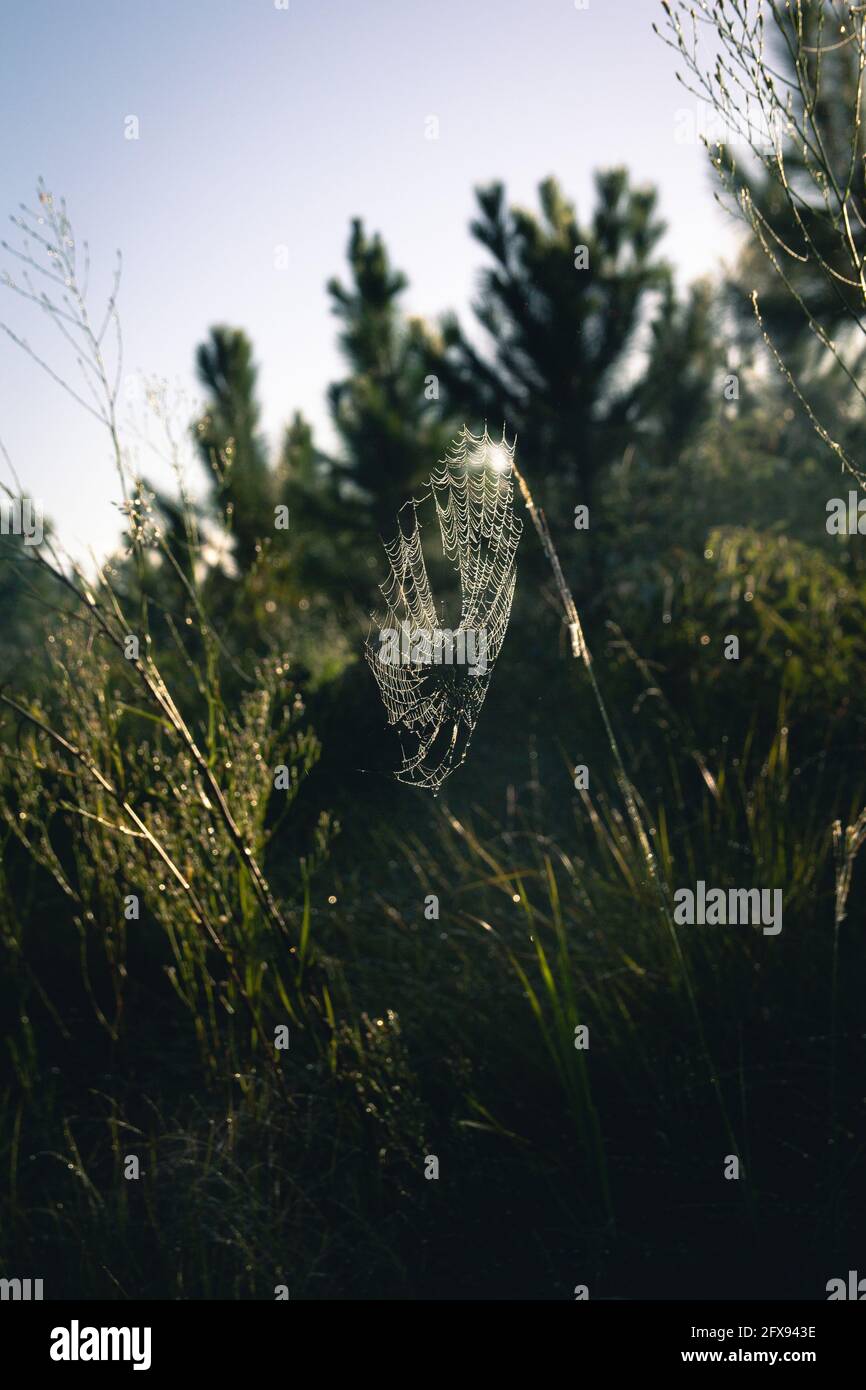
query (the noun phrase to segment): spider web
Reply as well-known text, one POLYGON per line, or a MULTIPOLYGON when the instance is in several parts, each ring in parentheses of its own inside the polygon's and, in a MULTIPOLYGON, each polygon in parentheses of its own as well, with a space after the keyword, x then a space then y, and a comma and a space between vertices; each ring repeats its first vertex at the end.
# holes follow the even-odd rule
POLYGON ((387 617, 372 616, 381 636, 386 630, 406 636, 399 664, 385 658, 383 647, 376 649, 368 635, 365 654, 380 691, 389 722, 400 735, 402 758, 396 779, 437 792, 449 774, 464 762, 508 624, 516 581, 516 553, 523 526, 513 513, 513 443, 491 441, 486 429, 479 438, 465 428, 429 479, 423 495, 404 504, 398 516, 399 534, 384 546, 391 574, 380 588, 387 610, 387 617), (432 633, 442 632, 427 574, 418 509, 432 501, 438 521, 443 555, 459 576, 461 611, 459 625, 452 629, 457 652, 475 650, 475 664, 444 664, 417 658, 417 643, 432 633), (487 641, 483 671, 476 657, 481 633, 487 641), (411 529, 405 533, 401 519, 411 508, 411 529))

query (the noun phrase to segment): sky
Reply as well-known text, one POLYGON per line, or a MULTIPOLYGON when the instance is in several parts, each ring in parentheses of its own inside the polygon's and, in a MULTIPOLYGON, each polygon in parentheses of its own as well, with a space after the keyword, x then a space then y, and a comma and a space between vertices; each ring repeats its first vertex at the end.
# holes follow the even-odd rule
MULTIPOLYGON (((736 248, 736 229, 716 203, 703 146, 686 138, 695 104, 675 78, 676 58, 651 31, 662 9, 652 0, 518 0, 187 0, 78 0, 74 6, 30 0, 5 10, 0 56, 0 217, 33 200, 38 175, 55 195, 65 195, 77 235, 90 241, 95 290, 107 290, 116 247, 123 249, 124 269, 119 301, 128 395, 142 376, 163 378, 195 403, 194 350, 212 324, 244 327, 255 345, 265 429, 273 441, 296 408, 312 420, 323 447, 334 445, 325 399, 326 385, 344 374, 325 282, 344 273, 350 218, 382 233, 393 260, 410 278, 405 310, 432 319, 453 308, 466 320, 484 254, 468 234, 476 185, 502 178, 511 202, 534 207, 538 182, 554 173, 583 216, 591 216, 593 171, 625 163, 635 182, 656 184, 669 230, 662 247, 683 283, 715 269, 736 248)), ((119 534, 117 475, 101 428, 5 336, 0 334, 0 434, 28 495, 40 500, 71 553, 103 552, 119 534)), ((72 381, 75 360, 35 309, 0 286, 0 317, 72 381)), ((147 462, 148 476, 163 484, 169 475, 158 462, 147 462)))

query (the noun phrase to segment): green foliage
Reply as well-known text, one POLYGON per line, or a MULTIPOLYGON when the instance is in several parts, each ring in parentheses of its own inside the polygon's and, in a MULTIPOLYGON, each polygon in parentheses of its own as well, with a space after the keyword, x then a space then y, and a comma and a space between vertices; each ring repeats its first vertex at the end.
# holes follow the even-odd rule
POLYGON ((208 407, 194 434, 213 481, 200 501, 129 480, 129 551, 89 574, 2 537, 0 739, 0 1263, 52 1271, 51 1296, 269 1298, 282 1282, 294 1297, 569 1297, 578 1276, 601 1297, 693 1296, 695 1240, 708 1244, 700 1294, 821 1297, 827 1269, 855 1267, 863 1214, 860 869, 866 582, 855 539, 826 536, 823 459, 704 283, 680 296, 662 259, 655 195, 616 170, 598 177, 596 208, 584 226, 554 180, 541 185, 541 216, 507 206, 502 184, 482 191, 474 231, 489 256, 476 313, 488 346, 477 350, 452 316, 439 332, 401 317, 404 282, 379 238, 352 224, 348 283, 330 282, 347 374, 330 391, 340 457, 326 457, 297 411, 274 452, 262 440, 252 346, 239 330, 216 328, 197 354, 208 407), (520 463, 549 511, 564 569, 592 594, 585 622, 593 668, 576 663, 527 526, 513 624, 468 763, 436 805, 366 768, 391 769, 373 684, 356 663, 378 529, 392 535, 398 510, 439 457, 455 416, 517 431, 520 463), (696 882, 784 889, 782 938, 749 927, 672 929, 663 908, 676 888, 696 882), (592 697, 596 672, 622 744, 624 778, 592 697), (749 1185, 722 1183, 721 1155, 741 1153, 749 1185), (717 390, 733 356, 740 363, 737 401, 717 390), (573 529, 576 503, 591 502, 591 531, 573 529), (142 1180, 124 1178, 126 1154, 141 1156, 142 1180), (574 764, 590 767, 590 788, 574 790, 574 764), (727 633, 740 637, 739 661, 722 656, 727 633), (291 512, 288 534, 273 528, 275 505, 291 512), (439 1157, 441 1180, 425 1181, 426 1156, 439 1157), (278 1025, 291 1030, 287 1052, 272 1045, 278 1025))
POLYGON ((495 263, 483 273, 475 312, 491 350, 478 351, 454 316, 445 318, 435 369, 441 376, 448 408, 460 416, 506 424, 518 436, 525 472, 533 478, 554 532, 561 535, 571 527, 575 505, 589 505, 591 522, 585 541, 595 592, 601 587, 613 518, 603 506, 603 482, 615 462, 628 452, 638 468, 669 469, 705 411, 713 370, 711 300, 707 287, 696 288, 682 304, 676 297, 670 270, 656 251, 665 226, 657 217, 655 190, 632 188, 625 169, 614 169, 596 176, 596 207, 589 222, 581 225, 557 182, 551 177, 539 186, 541 217, 506 203, 505 188, 499 182, 477 192, 480 215, 472 225, 473 234, 495 263))
POLYGON ((260 536, 273 526, 273 488, 264 444, 259 431, 259 407, 255 396, 256 374, 252 359, 252 346, 243 331, 218 326, 212 330, 209 341, 199 346, 196 356, 199 379, 208 392, 209 409, 196 425, 199 450, 211 473, 214 498, 234 536, 238 564, 245 570, 252 564, 260 536))
POLYGON ((791 292, 792 287, 832 339, 863 312, 862 288, 851 275, 851 256, 861 261, 866 249, 866 229, 858 216, 849 216, 847 228, 833 205, 844 194, 851 208, 864 205, 866 144, 862 126, 862 74, 857 42, 850 29, 848 42, 840 40, 840 19, 844 25, 844 13, 824 0, 800 0, 795 10, 778 10, 767 36, 767 55, 782 103, 791 103, 789 120, 780 115, 775 125, 784 149, 784 175, 772 154, 745 163, 724 147, 716 154, 728 183, 745 189, 777 255, 779 269, 773 267, 757 241, 747 242, 731 277, 738 294, 735 301, 749 314, 748 296, 757 288, 767 326, 785 355, 793 354, 802 369, 814 354, 804 333, 802 307, 791 292))
POLYGON ((373 535, 392 535, 398 510, 444 452, 448 438, 424 385, 432 369, 426 354, 422 324, 404 320, 399 311, 399 300, 408 283, 404 274, 393 268, 380 235, 368 236, 358 218, 352 224, 348 253, 351 281, 347 287, 335 277, 328 284, 334 313, 340 322, 339 341, 351 374, 330 387, 329 396, 333 419, 345 451, 336 464, 336 476, 346 493, 362 511, 373 535))

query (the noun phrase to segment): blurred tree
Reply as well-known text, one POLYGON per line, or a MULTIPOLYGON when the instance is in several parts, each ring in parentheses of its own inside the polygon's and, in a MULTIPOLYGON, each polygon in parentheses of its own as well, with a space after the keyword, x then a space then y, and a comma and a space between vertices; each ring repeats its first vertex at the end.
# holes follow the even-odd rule
MULTIPOLYGON (((297 584, 306 589, 315 588, 334 599, 357 587, 357 525, 356 510, 335 485, 335 461, 315 444, 312 427, 300 412, 296 412, 284 433, 274 478, 275 496, 290 509, 293 567, 297 584)), ((362 587, 369 588, 369 580, 365 578, 362 587)))
POLYGON ((237 565, 246 572, 254 562, 260 537, 273 529, 274 486, 265 444, 259 430, 260 411, 255 393, 257 373, 253 360, 251 343, 242 330, 219 326, 211 329, 209 340, 199 346, 196 357, 199 380, 208 392, 208 408, 195 427, 198 446, 211 477, 214 500, 234 538, 237 565))
MULTIPOLYGON (((0 686, 31 692, 43 688, 45 671, 42 663, 35 660, 35 653, 41 650, 44 634, 51 629, 56 613, 70 606, 68 598, 39 563, 19 535, 0 533, 0 686)), ((0 503, 7 503, 7 494, 0 490, 0 503)), ((46 539, 50 537, 50 526, 45 521, 46 539)))
POLYGON ((862 380, 866 357, 866 278, 866 186, 862 75, 866 62, 866 12, 841 0, 792 0, 784 6, 774 3, 754 14, 749 6, 701 3, 703 23, 695 24, 691 0, 665 3, 667 42, 681 60, 680 80, 724 126, 725 141, 706 144, 728 200, 752 233, 729 280, 742 339, 755 340, 754 314, 757 310, 773 369, 780 367, 824 443, 862 487, 866 485, 861 443, 866 401, 862 380))
POLYGON ((840 7, 821 0, 798 0, 796 10, 778 11, 768 29, 766 69, 777 95, 750 124, 752 159, 738 162, 733 148, 720 147, 713 155, 730 194, 746 194, 751 204, 749 220, 763 230, 763 238, 777 265, 775 269, 758 239, 747 241, 731 279, 739 309, 751 318, 751 292, 757 289, 766 326, 785 357, 799 369, 808 365, 809 349, 817 345, 804 330, 804 306, 832 339, 843 325, 863 318, 863 292, 857 268, 866 253, 866 141, 862 121, 862 63, 855 32, 845 27, 840 7))
POLYGON ((426 336, 420 322, 403 318, 398 302, 408 283, 404 274, 393 268, 380 235, 367 236, 360 219, 353 220, 348 249, 351 280, 347 287, 334 277, 328 284, 334 312, 342 324, 339 342, 351 370, 348 377, 330 386, 329 397, 333 419, 343 446, 343 456, 336 464, 336 475, 346 496, 355 497, 360 505, 359 520, 367 519, 372 530, 388 538, 395 532, 397 511, 444 453, 450 436, 436 404, 438 391, 428 357, 426 336))
POLYGON ((428 337, 428 353, 443 384, 445 409, 496 428, 503 422, 520 437, 521 460, 537 484, 553 530, 573 532, 575 506, 589 507, 590 524, 587 539, 588 577, 596 594, 601 590, 613 518, 605 515, 603 484, 610 467, 629 450, 636 477, 652 466, 673 471, 680 448, 705 413, 714 365, 709 292, 697 288, 684 304, 677 300, 669 267, 656 253, 664 228, 656 216, 656 192, 631 187, 625 169, 615 169, 596 176, 597 205, 590 224, 582 226, 554 178, 540 184, 541 217, 507 205, 501 182, 477 191, 480 217, 472 224, 472 232, 494 259, 493 267, 484 271, 475 313, 487 336, 486 350, 476 349, 453 314, 443 321, 440 347, 428 337))

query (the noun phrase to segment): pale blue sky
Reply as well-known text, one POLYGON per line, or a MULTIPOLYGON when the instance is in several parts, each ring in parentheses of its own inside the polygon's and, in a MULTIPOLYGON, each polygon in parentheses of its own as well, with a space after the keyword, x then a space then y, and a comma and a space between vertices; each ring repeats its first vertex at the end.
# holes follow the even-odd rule
MULTIPOLYGON (((715 204, 703 149, 675 138, 689 99, 674 78, 674 57, 650 31, 661 10, 654 0, 590 0, 586 10, 566 0, 290 0, 287 13, 269 0, 78 0, 73 7, 34 0, 5 10, 0 58, 0 212, 32 199, 37 174, 55 194, 65 193, 77 233, 89 239, 95 264, 108 272, 115 247, 123 248, 125 267, 120 303, 125 337, 125 370, 163 376, 194 389, 193 351, 211 323, 221 321, 245 327, 256 346, 266 427, 273 438, 295 407, 303 409, 330 445, 324 389, 342 371, 324 282, 343 271, 349 220, 355 214, 384 235, 392 257, 411 277, 406 310, 433 318, 452 306, 465 314, 483 256, 468 234, 475 184, 503 177, 512 200, 534 205, 537 182, 552 172, 587 213, 594 169, 625 162, 636 180, 656 182, 670 230, 664 247, 685 280, 713 268, 735 245, 733 229, 715 204), (274 269, 274 247, 289 246, 289 269, 274 269), (140 140, 124 139, 124 119, 139 117, 140 140), (440 118, 439 140, 424 139, 427 116, 440 118)), ((0 338, 0 431, 29 493, 41 499, 70 547, 106 546, 117 530, 117 481, 100 430, 4 338, 0 338)), ((42 346, 50 341, 26 305, 0 290, 0 315, 42 346)))

